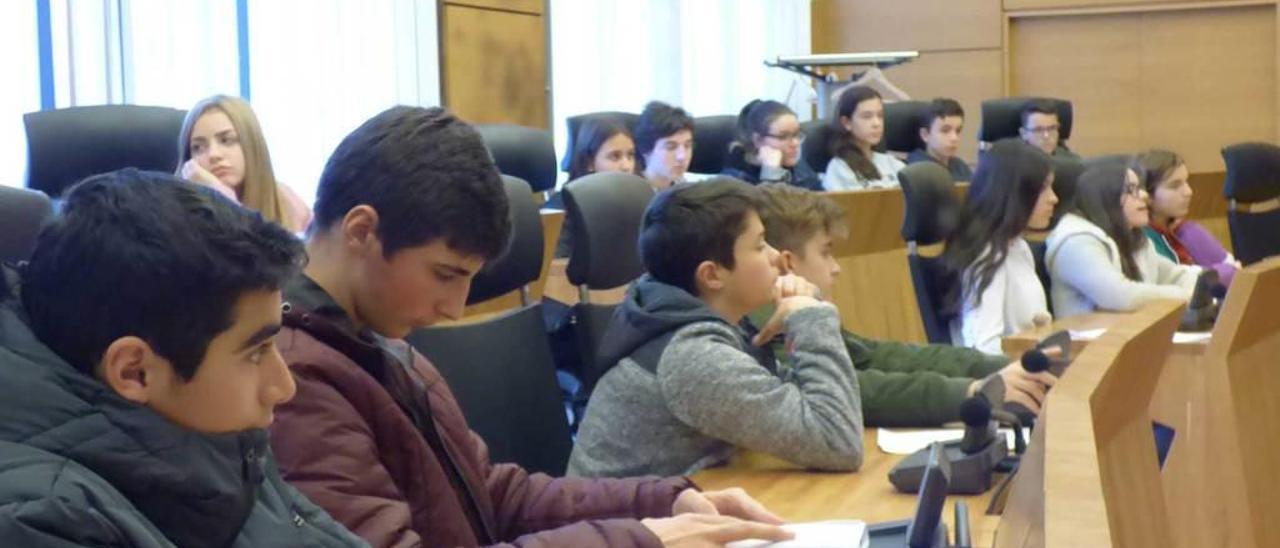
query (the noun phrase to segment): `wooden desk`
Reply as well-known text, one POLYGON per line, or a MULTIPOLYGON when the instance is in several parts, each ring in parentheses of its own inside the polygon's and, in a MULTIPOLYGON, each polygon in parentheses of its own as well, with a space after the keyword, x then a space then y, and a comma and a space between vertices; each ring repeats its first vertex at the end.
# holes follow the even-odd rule
MULTIPOLYGON (((907 519, 914 515, 917 496, 898 493, 889 482, 888 473, 904 456, 883 453, 877 446, 876 429, 867 429, 864 439, 865 456, 861 471, 854 473, 835 473, 808 471, 774 457, 752 453, 739 454, 728 466, 705 470, 694 475, 693 480, 704 489, 743 488, 773 511, 789 521, 809 521, 835 519, 860 519, 870 523, 907 519)), ((972 538, 975 547, 987 547, 992 545, 999 517, 984 515, 994 489, 980 496, 950 496, 943 512, 943 519, 954 532, 953 514, 955 501, 965 501, 969 508, 972 538)))

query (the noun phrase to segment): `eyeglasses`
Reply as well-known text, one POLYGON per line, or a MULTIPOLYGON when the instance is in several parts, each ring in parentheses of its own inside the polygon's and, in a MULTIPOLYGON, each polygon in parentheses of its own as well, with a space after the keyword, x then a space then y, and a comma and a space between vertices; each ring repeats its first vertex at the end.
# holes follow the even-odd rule
POLYGON ((1140 197, 1144 191, 1143 185, 1136 183, 1126 183, 1124 190, 1125 194, 1135 197, 1140 197))
POLYGON ((771 134, 765 134, 766 137, 776 139, 784 142, 793 141, 797 143, 803 143, 806 137, 805 133, 796 133, 792 134, 777 135, 771 134))
POLYGON ((1023 128, 1023 130, 1035 135, 1048 136, 1056 134, 1060 131, 1060 125, 1053 125, 1051 126, 1043 126, 1039 127, 1023 128))

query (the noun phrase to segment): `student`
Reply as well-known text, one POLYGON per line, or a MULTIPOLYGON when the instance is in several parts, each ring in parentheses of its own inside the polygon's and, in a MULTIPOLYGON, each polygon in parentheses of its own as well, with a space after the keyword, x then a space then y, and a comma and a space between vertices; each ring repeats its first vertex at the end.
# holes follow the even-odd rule
POLYGON ((1001 338, 1051 321, 1044 288, 1037 274, 1035 260, 1029 245, 1022 235, 1027 230, 1048 230, 1057 200, 1052 187, 1054 176, 1050 156, 1018 139, 1003 139, 994 144, 980 159, 974 185, 985 190, 967 201, 955 230, 948 239, 941 262, 959 283, 949 297, 951 309, 960 311, 951 328, 953 344, 992 353, 1001 352, 1001 338))
POLYGON ((898 187, 897 174, 904 166, 903 162, 888 154, 875 151, 874 147, 880 143, 884 133, 884 106, 880 94, 870 87, 854 86, 842 93, 838 101, 830 125, 834 136, 828 145, 832 156, 823 176, 823 188, 827 190, 841 190, 898 187))
POLYGON ((738 447, 768 453, 807 467, 845 471, 858 469, 863 457, 862 422, 857 380, 841 336, 837 309, 815 298, 816 288, 799 277, 777 275, 777 252, 767 244, 759 215, 760 191, 746 183, 723 176, 707 181, 678 187, 658 196, 645 213, 638 245, 647 274, 633 284, 607 331, 599 359, 615 364, 598 382, 581 425, 569 465, 570 476, 613 477, 640 474, 687 474, 724 462, 738 447), (795 359, 791 380, 778 378, 768 349, 757 348, 784 330, 795 359), (746 314, 772 301, 777 307, 754 341, 738 326, 746 314))
POLYGON ((1074 211, 1063 216, 1048 238, 1045 260, 1051 275, 1051 295, 1055 314, 1060 318, 1091 312, 1098 309, 1110 311, 1133 311, 1149 301, 1160 299, 1188 300, 1193 292, 1201 267, 1177 264, 1159 255, 1140 230, 1149 224, 1148 196, 1136 171, 1114 161, 1088 167, 1079 177, 1074 211))
POLYGON ((0 285, 0 531, 0 545, 29 548, 74 546, 191 547, 367 546, 281 479, 266 439, 274 407, 294 395, 294 383, 274 343, 281 320, 280 286, 305 261, 301 243, 285 230, 211 192, 167 174, 129 169, 91 177, 71 190, 59 216, 41 232, 29 263, 18 271, 5 267, 0 285))
POLYGON ((1174 152, 1163 150, 1152 150, 1138 155, 1138 162, 1143 169, 1142 183, 1150 198, 1150 225, 1143 228, 1144 233, 1151 242, 1158 254, 1176 263, 1215 269, 1222 285, 1229 287, 1234 275, 1242 266, 1210 233, 1199 224, 1187 219, 1193 193, 1188 180, 1189 172, 1182 158, 1174 152))
MULTIPOLYGON (((948 345, 920 345, 874 340, 842 330, 844 342, 856 371, 866 426, 892 426, 935 427, 947 422, 960 420, 959 409, 964 399, 974 394, 985 378, 998 374, 1006 387, 1006 401, 1016 401, 1037 412, 1044 397, 1044 386, 1052 386, 1054 378, 1047 373, 1027 374, 1019 361, 1010 363, 1006 357, 948 345)), ((841 269, 832 253, 835 240, 846 234, 844 211, 832 200, 822 195, 779 184, 761 185, 764 199, 760 212, 769 244, 780 252, 781 272, 797 275, 816 285, 821 295, 831 295, 841 269)), ((789 365, 783 340, 775 339, 773 349, 783 370, 789 365)), ((773 312, 769 309, 760 309, 750 315, 753 324, 762 325, 773 312)))
POLYGON ((964 110, 958 102, 949 98, 936 98, 931 102, 928 115, 920 120, 919 133, 923 146, 911 152, 907 158, 907 164, 929 161, 935 162, 947 169, 955 181, 969 181, 973 175, 967 163, 957 157, 959 144, 964 124, 964 110))
POLYGON ((694 120, 684 109, 654 101, 647 104, 641 114, 635 128, 635 143, 641 160, 640 165, 643 175, 657 191, 668 189, 673 185, 683 181, 692 159, 694 143, 693 138, 694 120))
POLYGON ((1035 147, 1052 156, 1081 161, 1080 156, 1069 150, 1060 139, 1061 123, 1056 104, 1049 100, 1037 99, 1029 102, 1020 113, 1020 135, 1023 140, 1035 147))
POLYGON ((821 182, 817 174, 801 157, 801 144, 805 138, 795 113, 788 107, 780 102, 769 100, 753 100, 742 109, 737 119, 737 137, 730 147, 723 174, 755 184, 763 182, 782 182, 812 190, 822 190, 821 182))
MULTIPOLYGON (((566 185, 586 175, 604 172, 635 173, 636 163, 635 146, 630 132, 624 124, 615 120, 593 118, 585 120, 580 126, 574 141, 574 147, 570 158, 569 179, 566 185)), ((570 219, 565 216, 555 252, 557 258, 567 257, 572 249, 572 231, 570 219)), ((547 201, 544 208, 564 210, 562 192, 557 192, 547 201)))
POLYGON ((505 543, 527 546, 657 546, 681 539, 726 541, 749 537, 778 538, 788 535, 775 525, 719 516, 666 516, 714 509, 720 513, 775 523, 779 520, 739 490, 699 493, 686 478, 647 478, 604 481, 556 478, 489 461, 484 443, 470 429, 440 373, 402 340, 411 330, 461 316, 471 280, 484 263, 505 248, 511 226, 501 180, 478 133, 445 110, 401 106, 377 114, 346 137, 333 152, 319 180, 314 223, 306 245, 311 258, 303 274, 286 286, 287 312, 281 350, 297 380, 297 396, 279 409, 271 440, 286 478, 374 547, 471 546, 505 543))
POLYGON ((304 231, 310 221, 310 212, 304 201, 286 185, 276 180, 265 140, 257 118, 248 103, 237 97, 217 95, 200 101, 187 114, 180 131, 178 174, 185 179, 212 188, 250 209, 261 212, 267 219, 277 223, 296 233, 304 231))

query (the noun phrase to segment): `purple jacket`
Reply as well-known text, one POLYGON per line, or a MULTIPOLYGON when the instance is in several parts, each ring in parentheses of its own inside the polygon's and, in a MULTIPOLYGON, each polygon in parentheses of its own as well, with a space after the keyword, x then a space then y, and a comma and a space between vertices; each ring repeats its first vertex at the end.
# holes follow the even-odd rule
POLYGON ((1175 233, 1184 246, 1191 255, 1196 264, 1206 268, 1211 268, 1216 271, 1222 284, 1229 287, 1237 269, 1234 263, 1234 259, 1216 239, 1202 226, 1192 221, 1184 221, 1175 228, 1175 233))

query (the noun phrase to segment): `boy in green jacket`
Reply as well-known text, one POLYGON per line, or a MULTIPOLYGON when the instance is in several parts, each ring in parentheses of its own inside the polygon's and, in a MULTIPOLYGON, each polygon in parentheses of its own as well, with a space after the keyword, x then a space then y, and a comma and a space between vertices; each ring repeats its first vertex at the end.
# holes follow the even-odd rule
MULTIPOLYGON (((958 420, 961 401, 972 395, 985 377, 999 374, 1006 386, 1005 402, 1018 402, 1037 414, 1047 387, 1055 380, 1046 372, 1028 374, 1017 360, 1012 362, 1005 356, 985 354, 972 349, 942 345, 921 345, 869 339, 844 330, 843 337, 858 377, 865 423, 869 426, 904 427, 928 427, 958 420)), ((830 295, 840 268, 832 253, 833 239, 845 235, 844 212, 837 204, 821 194, 781 184, 761 185, 764 203, 760 211, 768 243, 781 254, 779 261, 784 273, 794 273, 816 285, 822 294, 830 295)), ((773 342, 782 375, 786 375, 785 351, 779 339, 773 342)), ((770 317, 772 310, 761 309, 750 315, 750 321, 757 327, 770 317)))

